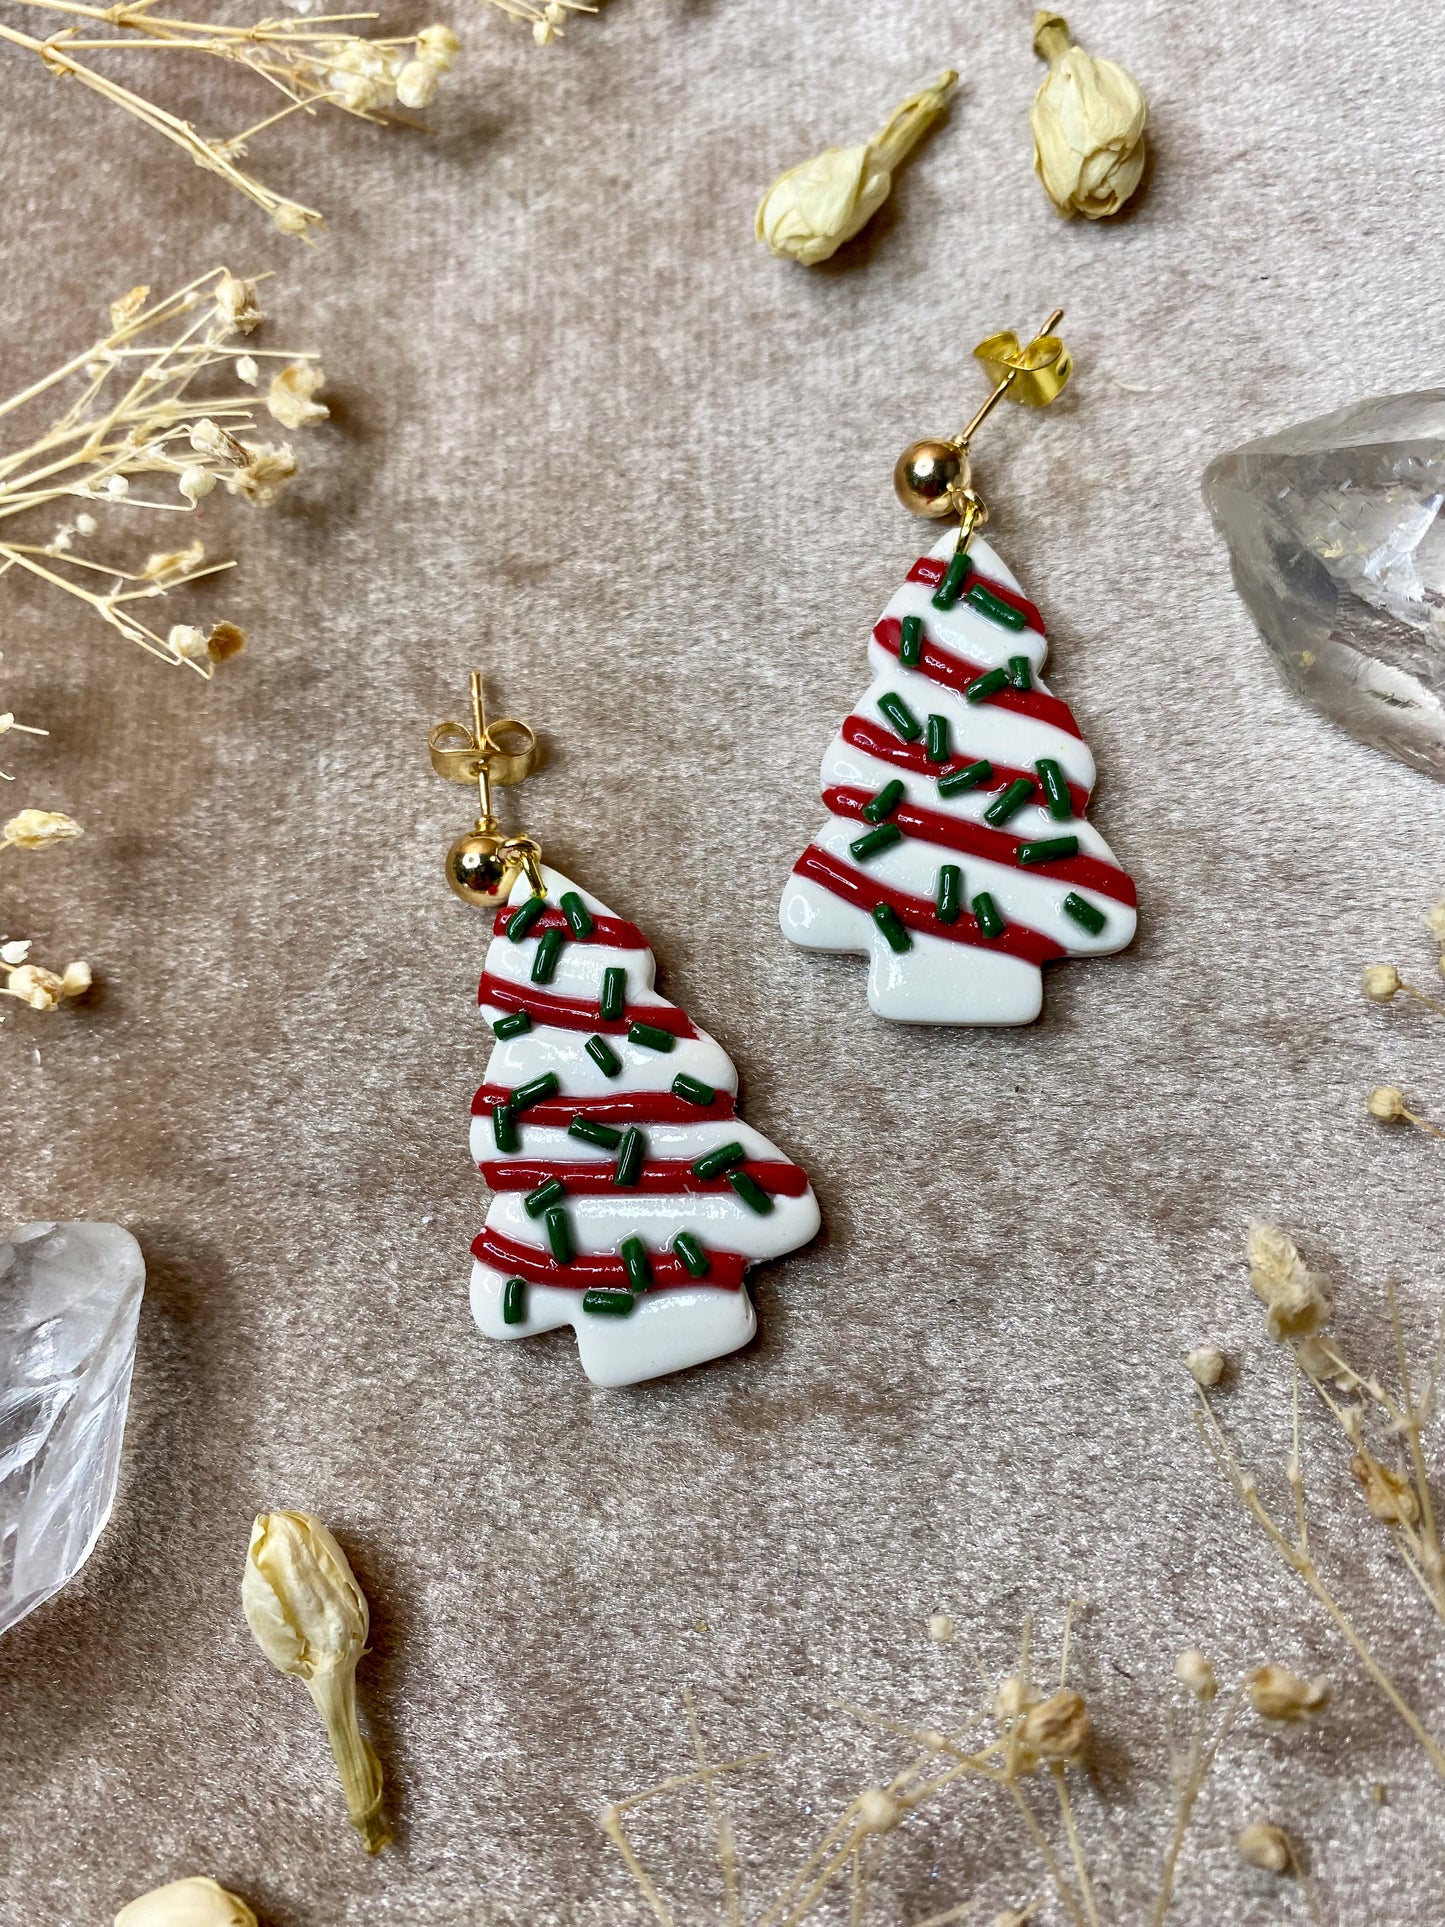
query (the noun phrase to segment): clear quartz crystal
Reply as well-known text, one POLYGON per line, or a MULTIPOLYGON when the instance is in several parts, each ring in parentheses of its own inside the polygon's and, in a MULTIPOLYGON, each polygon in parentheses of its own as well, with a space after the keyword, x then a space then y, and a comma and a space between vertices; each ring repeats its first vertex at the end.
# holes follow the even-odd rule
POLYGON ((70 1580, 87 1559, 109 1517, 114 1497, 146 1271, 136 1240, 119 1225, 98 1222, 34 1223, 0 1237, 0 1635, 70 1580))
POLYGON ((1362 402, 1220 456, 1205 470, 1203 496, 1229 547, 1235 584, 1290 683, 1324 713, 1359 737, 1423 771, 1445 777, 1445 388, 1362 402))

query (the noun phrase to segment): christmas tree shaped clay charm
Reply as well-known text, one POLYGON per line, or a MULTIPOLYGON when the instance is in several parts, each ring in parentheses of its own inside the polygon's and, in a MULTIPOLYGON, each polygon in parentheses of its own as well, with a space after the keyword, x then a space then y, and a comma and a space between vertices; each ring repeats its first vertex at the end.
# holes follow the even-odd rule
POLYGON ((875 1013, 904 1022, 1015 1025, 1035 1020, 1042 1006, 1042 966, 1060 959, 1119 951, 1133 938, 1136 920, 1134 885, 1085 816, 1094 780, 1094 761, 1066 704, 1048 692, 1037 674, 1047 652, 1042 621, 1012 575, 980 537, 971 539, 966 589, 947 611, 934 605, 956 539, 951 532, 913 570, 874 630, 869 659, 876 679, 832 742, 823 763, 822 789, 831 820, 798 861, 782 900, 783 933, 805 948, 869 953, 868 1000, 875 1013))
POLYGON ((976 351, 993 373, 994 392, 959 438, 915 444, 899 461, 894 484, 908 507, 925 516, 957 513, 962 521, 917 562, 875 628, 868 655, 875 679, 828 749, 821 774, 829 821, 798 861, 781 898, 782 932, 801 947, 869 955, 868 1001, 875 1013, 905 1023, 1019 1025, 1039 1016, 1045 964, 1121 950, 1136 931, 1135 886, 1085 817, 1094 781, 1094 761, 1069 709, 1040 680, 1047 645, 1039 612, 977 530, 988 512, 971 485, 967 452, 971 436, 1001 395, 1042 407, 1068 380, 1069 357, 1051 328, 1022 350, 1012 334, 992 337, 976 351))
POLYGON ((473 1107, 473 1154, 495 1195, 474 1248, 471 1306, 481 1331, 497 1339, 521 1338, 570 1323, 585 1372, 599 1386, 629 1385, 725 1354, 748 1342, 757 1323, 744 1279, 751 1266, 807 1243, 819 1227, 819 1209, 804 1172, 737 1116, 737 1071, 723 1048, 654 990, 655 959, 642 932, 550 868, 540 867, 541 895, 527 876, 517 877, 487 953, 478 1002, 497 1039, 473 1107))

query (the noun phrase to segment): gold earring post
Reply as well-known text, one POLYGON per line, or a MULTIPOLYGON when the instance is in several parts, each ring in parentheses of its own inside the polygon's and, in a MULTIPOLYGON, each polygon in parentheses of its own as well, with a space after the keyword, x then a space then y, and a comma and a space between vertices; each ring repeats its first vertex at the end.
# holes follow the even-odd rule
POLYGON ((540 756, 536 734, 530 726, 512 717, 488 725, 482 672, 472 669, 469 680, 471 728, 453 720, 438 725, 430 732, 428 743, 433 769, 447 781, 477 787, 479 811, 475 829, 455 841, 445 861, 448 884, 463 901, 484 907, 496 907, 507 900, 519 875, 525 874, 534 895, 545 896, 545 884, 540 867, 541 849, 536 840, 522 832, 504 839, 493 809, 492 784, 515 785, 533 772, 540 756))

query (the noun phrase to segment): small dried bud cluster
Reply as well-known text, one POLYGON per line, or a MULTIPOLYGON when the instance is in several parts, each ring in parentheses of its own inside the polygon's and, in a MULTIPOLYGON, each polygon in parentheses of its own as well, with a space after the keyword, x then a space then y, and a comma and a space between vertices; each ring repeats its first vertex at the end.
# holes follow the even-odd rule
POLYGON ((1300 1724, 1322 1711, 1330 1702, 1331 1690, 1329 1683, 1322 1679, 1306 1680, 1289 1669, 1275 1664, 1266 1664, 1254 1670, 1248 1677, 1248 1694, 1255 1711, 1268 1720, 1286 1724, 1300 1724))
POLYGON ((1332 1309, 1321 1279, 1306 1267, 1296 1246, 1278 1227, 1259 1221, 1250 1226, 1248 1245, 1251 1285, 1266 1308, 1270 1333, 1278 1339, 1305 1338, 1321 1330, 1329 1321, 1332 1309))
POLYGON ((1049 63, 1050 72, 1039 89, 1031 112, 1036 171, 1058 211, 1095 220, 1116 214, 1137 189, 1145 164, 1147 111, 1143 93, 1129 72, 1110 60, 1095 60, 1071 42, 1067 21, 1061 15, 1044 10, 1034 16, 1034 51, 1049 63))
POLYGON ((395 104, 412 110, 427 106, 434 97, 441 77, 451 69, 460 50, 460 40, 448 26, 435 24, 418 33, 410 53, 404 46, 382 45, 359 38, 344 39, 322 48, 330 63, 327 82, 337 103, 351 113, 374 115, 395 104))
POLYGON ((994 1703, 994 1714, 1000 1725, 1009 1730, 1017 1770, 1029 1774, 1042 1762, 1066 1763, 1081 1758, 1091 1733, 1091 1721, 1085 1699, 1074 1689, 1062 1688, 1044 1699, 1020 1676, 1010 1676, 1001 1681, 994 1703))
POLYGON ((1386 1003, 1392 1000, 1402 987, 1398 970, 1392 965, 1375 965, 1366 969, 1362 978, 1362 992, 1368 1000, 1379 1003, 1386 1003))
POLYGON ((947 1614, 940 1613, 929 1616, 928 1624, 928 1637, 936 1643, 949 1643, 954 1639, 955 1628, 953 1618, 947 1614))
POLYGON ((139 1897, 123 1907, 115 1917, 114 1927, 257 1927, 256 1915, 242 1899, 210 1878, 195 1876, 171 1883, 139 1897))
POLYGON ((1370 1114, 1381 1121, 1396 1121, 1406 1115, 1406 1101, 1403 1091, 1397 1087, 1386 1086, 1374 1088, 1367 1100, 1367 1108, 1370 1114))
POLYGON ((1370 1514, 1377 1521, 1391 1525, 1414 1525, 1419 1515, 1419 1504, 1410 1481, 1363 1450, 1356 1451, 1350 1462, 1350 1472, 1361 1487, 1370 1514))
POLYGON ((773 182, 759 205, 755 221, 755 234, 775 255, 788 256, 806 266, 825 261, 864 227, 891 193, 893 171, 944 110, 958 75, 949 69, 936 84, 907 98, 870 142, 850 148, 832 148, 786 171, 773 182))
POLYGON ((293 362, 282 369, 270 383, 266 401, 268 412, 285 428, 292 430, 326 419, 330 413, 327 407, 313 398, 326 381, 320 365, 307 362, 293 362))
POLYGON ((881 1834, 890 1831, 898 1825, 902 1817, 902 1810, 896 1797, 884 1788, 870 1788, 860 1793, 856 1800, 857 1828, 858 1834, 881 1834))

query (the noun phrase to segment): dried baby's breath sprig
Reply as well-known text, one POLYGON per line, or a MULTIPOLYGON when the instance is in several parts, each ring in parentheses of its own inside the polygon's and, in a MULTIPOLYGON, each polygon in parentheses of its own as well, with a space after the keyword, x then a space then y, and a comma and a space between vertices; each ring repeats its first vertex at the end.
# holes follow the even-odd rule
MULTIPOLYGON (((631 1830, 648 1809, 699 1788, 706 1800, 723 1888, 722 1918, 731 1927, 796 1927, 845 1897, 852 1927, 871 1919, 868 1897, 882 1854, 914 1814, 959 1785, 1012 1806, 1069 1927, 1101 1927, 1101 1908, 1068 1778, 1085 1760, 1092 1726, 1090 1708, 1068 1681, 1070 1611, 1056 1682, 1047 1692, 1035 1684, 1031 1664, 1031 1627, 1025 1624, 1016 1667, 998 1686, 990 1714, 997 1731, 987 1738, 990 1715, 979 1712, 946 1730, 929 1729, 846 1705, 835 1709, 907 1744, 912 1754, 889 1779, 868 1781, 827 1824, 793 1875, 761 1905, 747 1897, 730 1819, 720 1804, 726 1778, 772 1757, 764 1753, 715 1765, 710 1762, 690 1693, 684 1696, 697 1766, 606 1807, 601 1822, 659 1927, 678 1927, 679 1919, 631 1830)), ((1213 1706, 1218 1684, 1211 1662, 1194 1650, 1180 1656, 1177 1672, 1190 1697, 1191 1741, 1177 1777, 1178 1804, 1149 1919, 1159 1927, 1170 1911, 1180 1856, 1205 1779, 1214 1767, 1248 1693, 1248 1677, 1239 1680, 1222 1708, 1213 1706)), ((911 1921, 911 1927, 938 1927, 978 1917, 978 1897, 911 1921)), ((994 1927, 1027 1927, 1042 1904, 1038 1898, 994 1914, 994 1927)), ((1008 1883, 1017 1888, 1019 1868, 1008 1868, 1008 1883)))
POLYGON ((258 1927, 256 1916, 244 1900, 207 1877, 194 1876, 167 1884, 131 1901, 115 1915, 114 1927, 258 1927))
POLYGON ((305 21, 264 17, 251 23, 188 20, 161 15, 152 0, 102 7, 71 0, 8 0, 25 17, 58 15, 68 23, 41 36, 0 21, 0 37, 35 55, 54 77, 76 81, 161 135, 264 211, 282 233, 305 238, 323 219, 319 211, 273 191, 239 165, 254 137, 296 112, 313 118, 322 106, 385 125, 395 109, 427 105, 442 75, 454 64, 460 43, 450 27, 434 24, 409 37, 366 39, 352 29, 377 17, 372 13, 338 14, 305 21), (172 53, 178 51, 205 54, 245 68, 283 97, 286 104, 234 135, 205 137, 189 122, 113 79, 83 55, 172 53))
POLYGON ((56 1010, 64 1003, 84 997, 92 988, 93 976, 89 965, 82 961, 72 962, 61 975, 26 960, 30 946, 27 940, 0 944, 0 973, 5 981, 0 986, 0 995, 12 998, 31 1010, 46 1013, 56 1010), (9 959, 18 955, 18 961, 12 963, 9 959))
POLYGON ((935 84, 908 97, 870 141, 852 148, 831 148, 781 174, 764 194, 755 219, 755 234, 774 253, 811 266, 826 260, 864 227, 891 193, 893 173, 945 109, 958 75, 947 69, 935 84))
POLYGON ((1266 1307, 1271 1335, 1279 1339, 1304 1337, 1320 1330, 1330 1321, 1331 1305, 1322 1280, 1304 1264, 1297 1247, 1279 1228, 1259 1220, 1249 1227, 1248 1248, 1251 1286, 1266 1307))
POLYGON ((1397 994, 1405 994, 1438 1014, 1445 1015, 1445 1004, 1423 992, 1403 979, 1395 965, 1386 964, 1369 966, 1362 975, 1362 993, 1369 1001, 1389 1004, 1397 994))
POLYGON ((590 0, 544 0, 539 6, 528 0, 489 0, 497 9, 510 17, 529 24, 536 45, 546 46, 564 37, 565 24, 575 14, 594 14, 600 9, 590 0))
POLYGON ((378 1853, 391 1838, 382 1817, 382 1773, 375 1754, 359 1732, 355 1671, 365 1651, 369 1625, 369 1607, 339 1544, 315 1514, 282 1511, 257 1516, 252 1531, 242 1588, 243 1610, 258 1645, 275 1667, 304 1681, 326 1726, 352 1825, 360 1832, 368 1853, 378 1853))
POLYGON ((1137 189, 1145 165, 1147 106, 1138 84, 1124 68, 1109 60, 1093 59, 1071 40, 1067 21, 1057 13, 1042 9, 1034 15, 1034 50, 1051 68, 1036 96, 1031 113, 1036 169, 1049 197, 1060 212, 1097 220, 1117 213, 1137 189))
MULTIPOLYGON (((1258 1479, 1243 1468, 1203 1388, 1198 1393, 1197 1419, 1201 1435, 1244 1509, 1260 1528, 1273 1550, 1315 1597, 1341 1640, 1409 1729, 1437 1773, 1445 1779, 1445 1751, 1386 1670, 1317 1563, 1308 1525, 1299 1406, 1299 1378, 1306 1379, 1349 1448, 1349 1469, 1363 1496, 1365 1517, 1392 1534, 1404 1573, 1445 1626, 1445 1559, 1435 1521, 1423 1444, 1424 1431, 1435 1412, 1441 1346, 1439 1333, 1422 1387, 1408 1356, 1394 1288, 1386 1289, 1399 1386, 1396 1391, 1352 1364, 1320 1318, 1301 1327, 1276 1317, 1271 1296, 1259 1289, 1261 1268, 1270 1280, 1295 1285, 1301 1275, 1312 1277, 1292 1241, 1274 1226, 1255 1225, 1248 1238, 1252 1281, 1269 1309, 1271 1333, 1290 1350, 1296 1370, 1292 1388, 1293 1448, 1286 1470, 1293 1519, 1292 1530, 1278 1519, 1260 1494, 1258 1479), (1372 1427, 1389 1441, 1378 1448, 1369 1441, 1372 1427)), ((1322 1685, 1268 1667, 1252 1677, 1251 1692, 1265 1717, 1308 1714, 1322 1685)))
POLYGON ((1186 1358, 1186 1366, 1196 1383, 1202 1386, 1211 1387, 1219 1384, 1226 1369, 1227 1361, 1224 1353, 1216 1346, 1206 1345, 1191 1350, 1186 1358))
POLYGON ((0 417, 23 417, 63 397, 63 406, 32 439, 0 454, 0 575, 16 568, 83 603, 115 631, 170 664, 183 664, 205 676, 245 644, 244 632, 235 623, 148 625, 139 614, 140 606, 235 565, 208 557, 201 541, 153 552, 124 566, 105 558, 101 520, 112 511, 187 514, 218 488, 256 506, 272 503, 297 470, 292 446, 254 438, 266 412, 296 429, 317 422, 328 412, 315 395, 322 379, 315 355, 247 346, 244 360, 273 356, 284 364, 264 400, 234 380, 242 352, 236 338, 252 338, 263 321, 255 279, 236 277, 221 267, 157 302, 140 286, 111 304, 109 333, 56 369, 0 403, 0 417), (73 512, 43 540, 24 540, 11 528, 21 517, 53 516, 61 503, 73 512))

